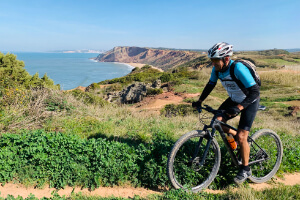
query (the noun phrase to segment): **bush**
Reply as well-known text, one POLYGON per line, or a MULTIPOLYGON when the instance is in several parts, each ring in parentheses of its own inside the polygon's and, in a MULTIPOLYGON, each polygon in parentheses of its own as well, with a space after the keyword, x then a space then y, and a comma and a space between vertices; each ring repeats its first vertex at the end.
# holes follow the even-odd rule
POLYGON ((161 114, 167 117, 180 116, 186 116, 196 112, 192 107, 191 105, 187 104, 181 104, 177 105, 173 104, 168 104, 161 110, 161 114))
POLYGON ((17 60, 15 55, 9 53, 5 55, 1 53, 0 54, 0 95, 3 94, 3 90, 6 88, 17 88, 24 87, 28 89, 31 87, 47 87, 55 89, 59 89, 59 86, 54 84, 53 80, 49 79, 49 78, 46 74, 41 78, 39 78, 39 74, 37 72, 36 74, 32 76, 24 69, 25 65, 23 61, 21 61, 17 60))
POLYGON ((78 99, 79 100, 83 100, 84 103, 97 105, 99 106, 103 106, 108 103, 102 98, 94 94, 88 92, 84 92, 78 89, 76 89, 71 91, 72 95, 78 99))
POLYGON ((161 88, 155 89, 157 88, 148 88, 147 91, 146 95, 148 96, 151 95, 155 95, 162 94, 163 93, 163 89, 161 88))
POLYGON ((159 79, 160 79, 162 83, 168 82, 172 80, 173 78, 172 74, 168 73, 164 73, 159 79))
MULTIPOLYGON (((135 186, 144 186, 153 188, 170 187, 166 171, 168 155, 175 141, 171 140, 168 136, 161 132, 157 132, 150 143, 140 143, 137 141, 119 138, 120 142, 116 142, 114 138, 109 139, 105 138, 92 138, 87 140, 75 135, 67 135, 59 133, 46 133, 43 131, 35 131, 33 132, 25 132, 19 135, 11 134, 3 134, 0 140, 0 182, 3 183, 15 180, 22 182, 29 182, 39 186, 49 182, 50 187, 60 188, 67 185, 72 186, 80 186, 92 188, 103 186, 121 185, 130 183, 135 186)), ((280 170, 290 172, 299 171, 300 167, 299 156, 300 136, 294 137, 280 133, 284 148, 284 155, 280 170)), ((216 188, 223 188, 233 183, 233 178, 236 174, 237 168, 232 165, 230 157, 227 153, 225 146, 221 145, 221 150, 222 160, 219 172, 211 187, 216 188)))

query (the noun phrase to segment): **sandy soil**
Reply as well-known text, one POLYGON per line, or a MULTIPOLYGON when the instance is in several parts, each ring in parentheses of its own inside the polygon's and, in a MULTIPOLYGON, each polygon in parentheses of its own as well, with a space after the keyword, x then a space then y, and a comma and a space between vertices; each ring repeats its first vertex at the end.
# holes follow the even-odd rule
MULTIPOLYGON (((3 186, 0 186, 1 193, 0 197, 7 197, 7 195, 13 195, 14 197, 21 196, 25 198, 32 194, 39 198, 46 197, 51 197, 51 193, 56 190, 60 196, 70 196, 72 192, 77 193, 81 192, 81 194, 91 196, 111 197, 112 196, 118 197, 131 198, 137 195, 142 197, 146 197, 151 194, 163 194, 157 191, 149 190, 144 188, 122 187, 102 187, 98 188, 93 191, 89 191, 88 189, 82 189, 78 187, 74 188, 70 187, 66 187, 65 189, 55 190, 57 189, 47 187, 40 189, 30 187, 26 187, 19 184, 8 183, 3 186)), ((286 174, 283 179, 278 178, 271 184, 266 183, 258 184, 250 184, 250 188, 251 187, 256 190, 261 190, 274 187, 279 184, 288 185, 290 186, 300 184, 300 173, 295 173, 293 174, 286 174)), ((206 189, 205 192, 216 194, 220 193, 224 193, 226 191, 220 190, 214 190, 206 189)))
MULTIPOLYGON (((137 63, 125 63, 123 64, 127 64, 131 66, 141 68, 145 65, 147 64, 137 63)), ((159 70, 159 71, 163 72, 163 70, 159 68, 155 67, 151 65, 148 65, 155 69, 159 70)))
POLYGON ((18 184, 8 183, 3 186, 0 186, 0 189, 1 193, 0 197, 7 197, 7 195, 13 195, 14 197, 21 196, 24 198, 28 197, 30 194, 34 194, 36 198, 37 197, 40 198, 45 197, 49 197, 53 196, 50 194, 54 191, 58 191, 56 192, 61 196, 65 195, 66 196, 70 196, 72 192, 77 193, 81 192, 80 193, 84 195, 93 196, 109 197, 113 196, 118 197, 131 198, 137 195, 142 196, 140 197, 145 197, 151 194, 160 194, 159 192, 143 188, 123 187, 102 187, 98 188, 93 191, 89 191, 88 189, 82 189, 78 187, 73 188, 71 187, 67 187, 64 189, 57 190, 53 188, 46 187, 42 189, 39 189, 30 187, 26 187, 22 185, 18 184))
POLYGON ((168 104, 182 104, 184 99, 193 97, 201 95, 199 94, 201 93, 192 94, 180 93, 168 92, 164 92, 164 93, 154 96, 145 97, 142 101, 134 105, 134 108, 138 110, 154 110, 158 111, 168 104))

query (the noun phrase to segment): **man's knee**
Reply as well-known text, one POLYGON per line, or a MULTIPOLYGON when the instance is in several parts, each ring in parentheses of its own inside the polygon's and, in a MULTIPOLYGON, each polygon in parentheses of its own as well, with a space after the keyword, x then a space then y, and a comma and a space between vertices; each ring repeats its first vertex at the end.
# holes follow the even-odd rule
POLYGON ((239 129, 238 132, 238 140, 239 144, 247 143, 247 140, 249 133, 250 132, 242 129, 239 129))
POLYGON ((218 120, 226 123, 227 120, 222 117, 223 116, 218 116, 217 119, 218 120))

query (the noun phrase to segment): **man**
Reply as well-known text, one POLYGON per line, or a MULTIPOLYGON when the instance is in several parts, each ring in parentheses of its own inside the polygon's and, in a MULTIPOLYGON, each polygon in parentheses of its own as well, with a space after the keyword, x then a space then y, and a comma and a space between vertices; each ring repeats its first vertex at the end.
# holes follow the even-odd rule
POLYGON ((248 166, 250 150, 247 140, 248 135, 256 114, 259 104, 259 96, 260 94, 258 85, 255 81, 248 68, 240 62, 235 63, 234 74, 237 80, 241 81, 243 88, 240 88, 236 82, 232 78, 230 74, 230 68, 234 62, 231 58, 233 51, 233 46, 227 43, 223 42, 214 45, 208 52, 208 56, 211 60, 213 67, 210 79, 203 91, 198 101, 193 103, 193 107, 199 107, 216 85, 218 79, 220 79, 223 86, 226 89, 229 96, 220 106, 218 110, 224 110, 224 114, 222 116, 218 116, 218 120, 225 122, 241 113, 240 119, 237 132, 224 126, 221 126, 225 133, 231 134, 236 137, 240 146, 242 161, 242 165, 237 175, 233 180, 238 184, 243 183, 251 174, 251 168, 248 166))

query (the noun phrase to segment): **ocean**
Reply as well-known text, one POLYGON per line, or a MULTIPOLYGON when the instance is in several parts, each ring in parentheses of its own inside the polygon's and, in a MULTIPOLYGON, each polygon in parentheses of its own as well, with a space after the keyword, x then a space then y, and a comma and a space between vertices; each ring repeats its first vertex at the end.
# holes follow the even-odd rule
POLYGON ((116 78, 121 77, 126 75, 132 71, 133 67, 129 65, 120 63, 111 63, 97 62, 94 60, 89 59, 95 57, 100 54, 94 53, 29 53, 25 53, 11 52, 16 55, 18 60, 21 60, 25 62, 25 68, 32 76, 38 71, 40 78, 46 73, 48 77, 52 79, 55 84, 60 84, 62 90, 66 90, 73 89, 79 86, 83 86, 85 87, 93 83, 97 83, 104 80, 116 78))

